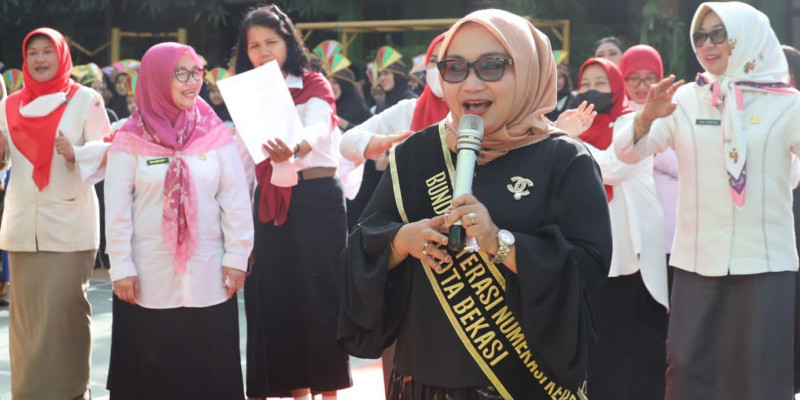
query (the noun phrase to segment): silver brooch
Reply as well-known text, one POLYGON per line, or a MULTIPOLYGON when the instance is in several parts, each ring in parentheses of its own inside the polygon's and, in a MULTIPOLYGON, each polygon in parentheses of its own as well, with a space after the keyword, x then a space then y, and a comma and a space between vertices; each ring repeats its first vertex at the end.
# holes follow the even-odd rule
POLYGON ((513 195, 514 199, 518 201, 524 196, 531 194, 527 187, 532 187, 534 186, 533 182, 529 179, 524 178, 517 176, 511 178, 512 184, 508 184, 507 188, 513 195))

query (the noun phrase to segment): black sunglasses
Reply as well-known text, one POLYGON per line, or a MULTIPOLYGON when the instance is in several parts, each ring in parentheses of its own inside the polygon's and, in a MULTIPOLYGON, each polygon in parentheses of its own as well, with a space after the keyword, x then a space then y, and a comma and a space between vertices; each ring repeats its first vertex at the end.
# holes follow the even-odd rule
POLYGON ((437 64, 438 69, 443 80, 449 83, 458 83, 464 81, 468 76, 471 67, 475 72, 477 77, 486 82, 494 82, 500 80, 503 76, 506 65, 513 65, 513 59, 505 57, 493 56, 485 56, 473 62, 468 62, 464 60, 452 59, 441 60, 437 64))
POLYGON ((724 27, 720 27, 708 32, 699 31, 692 34, 692 38, 696 48, 703 46, 706 42, 706 40, 710 38, 712 44, 716 45, 724 43, 727 39, 727 32, 724 27))

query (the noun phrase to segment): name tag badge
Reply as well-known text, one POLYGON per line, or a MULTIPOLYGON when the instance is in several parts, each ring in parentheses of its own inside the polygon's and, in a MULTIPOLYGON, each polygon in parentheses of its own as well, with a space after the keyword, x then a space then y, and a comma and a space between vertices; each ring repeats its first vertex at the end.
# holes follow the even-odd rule
POLYGON ((717 126, 721 125, 721 120, 715 119, 696 119, 696 125, 704 125, 717 126))
POLYGON ((159 158, 146 160, 146 162, 148 166, 160 164, 169 163, 169 157, 161 157, 163 158, 159 158))

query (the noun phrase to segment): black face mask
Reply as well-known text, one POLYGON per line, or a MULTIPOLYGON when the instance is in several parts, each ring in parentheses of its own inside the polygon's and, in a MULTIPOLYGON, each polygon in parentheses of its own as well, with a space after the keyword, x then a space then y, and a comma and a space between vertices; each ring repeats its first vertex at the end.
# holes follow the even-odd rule
POLYGON ((594 104, 594 109, 599 115, 608 112, 613 105, 613 93, 601 93, 596 90, 589 90, 584 93, 577 93, 576 101, 579 105, 583 100, 590 104, 594 104))

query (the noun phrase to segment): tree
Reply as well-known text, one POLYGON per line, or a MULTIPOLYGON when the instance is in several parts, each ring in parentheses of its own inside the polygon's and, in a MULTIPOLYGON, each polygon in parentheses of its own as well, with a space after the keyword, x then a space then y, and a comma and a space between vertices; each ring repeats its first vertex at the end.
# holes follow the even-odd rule
POLYGON ((678 9, 670 4, 664 5, 662 0, 649 0, 642 10, 642 23, 640 29, 640 43, 648 44, 659 50, 662 56, 665 74, 673 74, 679 79, 687 77, 687 63, 686 24, 678 19, 678 9))

